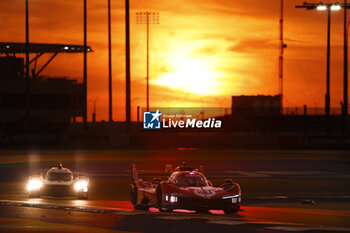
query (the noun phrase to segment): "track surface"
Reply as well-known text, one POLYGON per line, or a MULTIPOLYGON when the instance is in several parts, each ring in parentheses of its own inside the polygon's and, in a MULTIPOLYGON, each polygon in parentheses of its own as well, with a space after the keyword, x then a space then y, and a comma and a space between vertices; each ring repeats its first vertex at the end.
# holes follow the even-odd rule
MULTIPOLYGON (((176 232, 179 230, 189 230, 192 232, 213 232, 213 229, 220 229, 220 232, 231 232, 234 230, 239 230, 245 232, 255 232, 261 230, 265 232, 275 232, 280 230, 287 231, 301 231, 332 232, 337 231, 346 232, 350 232, 350 211, 341 211, 312 209, 312 210, 292 208, 247 207, 243 207, 244 211, 233 215, 224 215, 222 211, 213 211, 207 214, 199 214, 183 210, 173 213, 163 213, 159 212, 155 209, 150 209, 150 211, 134 211, 128 202, 122 201, 74 201, 74 200, 62 202, 55 200, 47 199, 43 200, 21 201, 12 201, 2 200, 1 203, 0 215, 6 217, 15 217, 21 219, 27 219, 67 224, 72 224, 98 228, 103 228, 126 231, 149 232, 176 232)), ((7 227, 2 226, 0 230, 7 227)))
POLYGON ((305 232, 333 232, 337 231, 350 232, 350 202, 348 196, 350 192, 350 156, 348 152, 336 151, 215 151, 187 150, 143 151, 0 151, 0 217, 0 232, 77 232, 115 231, 140 232, 268 232, 300 231, 305 232), (199 214, 182 210, 174 213, 160 213, 155 208, 148 212, 134 211, 129 202, 130 169, 131 163, 136 163, 140 172, 146 179, 155 176, 160 176, 165 164, 178 164, 185 160, 195 166, 204 165, 208 177, 219 186, 225 178, 232 178, 242 185, 244 201, 243 211, 233 215, 225 215, 219 210, 214 210, 207 214, 199 214), (63 165, 77 172, 85 173, 90 177, 89 200, 81 201, 70 198, 50 198, 28 199, 25 194, 25 184, 29 175, 35 172, 44 172, 58 161, 62 161, 63 165), (305 198, 316 200, 317 206, 301 205, 300 201, 305 198), (83 225, 89 229, 82 229, 83 225))

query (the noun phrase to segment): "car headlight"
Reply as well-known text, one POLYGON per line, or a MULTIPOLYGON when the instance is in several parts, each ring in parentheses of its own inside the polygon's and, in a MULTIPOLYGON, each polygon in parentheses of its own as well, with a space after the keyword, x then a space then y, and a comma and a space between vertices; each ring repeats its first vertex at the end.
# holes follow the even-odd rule
POLYGON ((227 195, 229 196, 224 196, 221 198, 226 199, 231 199, 231 200, 233 204, 240 203, 241 201, 241 196, 239 195, 227 195))
POLYGON ((41 180, 37 179, 33 179, 29 180, 29 182, 27 186, 27 190, 30 191, 40 190, 41 186, 42 188, 43 182, 41 180))
POLYGON ((178 201, 178 197, 174 196, 170 196, 170 202, 172 203, 176 203, 178 201))
POLYGON ((169 202, 174 203, 178 202, 178 197, 176 196, 171 195, 167 194, 165 194, 165 201, 169 202))
POLYGON ((80 180, 82 181, 77 181, 74 186, 74 188, 76 191, 80 191, 87 192, 88 190, 88 181, 84 180, 80 180))

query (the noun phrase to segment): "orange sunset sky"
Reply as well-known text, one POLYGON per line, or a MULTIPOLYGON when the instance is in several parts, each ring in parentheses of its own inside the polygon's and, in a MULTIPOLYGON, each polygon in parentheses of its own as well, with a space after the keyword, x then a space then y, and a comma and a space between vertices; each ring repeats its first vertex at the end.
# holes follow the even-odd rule
MULTIPOLYGON (((146 1, 130 0, 131 32, 131 96, 133 112, 138 105, 144 107, 146 103, 146 25, 136 24, 136 12, 145 11, 155 11, 160 13, 160 25, 150 25, 150 107, 166 106, 175 107, 197 106, 202 107, 231 107, 231 95, 248 95, 265 94, 274 95, 278 93, 279 20, 280 0, 150 0, 146 1)), ((284 107, 301 107, 305 104, 311 107, 323 107, 326 85, 326 39, 327 13, 294 8, 296 4, 302 4, 304 0, 285 0, 285 43, 289 45, 285 52, 284 87, 284 107)), ((83 44, 83 0, 30 0, 30 42, 83 44)), ((88 120, 91 120, 94 98, 97 102, 97 120, 108 120, 108 56, 107 25, 107 0, 88 0, 88 43, 95 52, 88 54, 88 120)), ((125 120, 125 53, 124 0, 112 0, 113 83, 113 120, 125 120)), ((331 50, 331 107, 340 107, 339 103, 342 99, 343 57, 343 10, 332 13, 331 50)), ((0 0, 0 28, 1 42, 25 42, 25 37, 25 0, 0 0)), ((44 70, 43 75, 66 77, 82 80, 83 70, 83 54, 61 54, 44 70)), ((41 64, 49 57, 41 58, 41 64)))

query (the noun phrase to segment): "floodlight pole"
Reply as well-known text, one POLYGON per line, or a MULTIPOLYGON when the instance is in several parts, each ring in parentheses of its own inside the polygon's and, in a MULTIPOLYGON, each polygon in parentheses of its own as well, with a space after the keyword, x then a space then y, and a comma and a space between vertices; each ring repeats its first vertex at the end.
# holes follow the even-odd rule
POLYGON ((109 122, 111 122, 113 121, 112 106, 112 58, 111 39, 111 0, 108 0, 108 74, 109 94, 109 122))
POLYGON ((26 0, 25 3, 25 29, 26 33, 25 38, 26 42, 25 46, 25 50, 26 54, 25 53, 26 59, 26 74, 25 72, 26 78, 25 77, 26 82, 25 89, 26 103, 26 107, 25 116, 26 126, 28 126, 30 117, 30 93, 30 88, 29 63, 30 65, 29 56, 29 5, 28 1, 30 0, 26 0))
POLYGON ((131 122, 131 96, 130 77, 130 28, 129 9, 129 0, 125 0, 125 35, 126 45, 125 49, 126 59, 126 123, 127 131, 129 131, 131 122))
MULTIPOLYGON (((146 25, 146 41, 147 45, 146 52, 146 61, 147 59, 146 66, 147 66, 146 71, 146 108, 148 112, 149 110, 149 24, 151 23, 155 24, 153 23, 159 24, 159 13, 153 12, 147 12, 149 11, 143 13, 147 16, 146 17, 145 23, 146 25), (156 19, 153 18, 153 22, 150 21, 150 16, 152 13, 155 18, 156 16, 156 19)), ((137 17, 137 23, 143 24, 144 23, 143 18, 143 14, 142 12, 138 12, 140 13, 136 13, 137 17)))
POLYGON ((147 98, 147 102, 146 107, 148 112, 149 110, 149 14, 151 13, 147 12, 146 20, 147 28, 147 78, 146 76, 147 82, 147 88, 146 92, 147 98))
POLYGON ((343 92, 343 106, 342 113, 344 118, 346 118, 348 114, 348 34, 347 15, 347 0, 344 0, 344 69, 343 92))
POLYGON ((327 117, 331 116, 330 115, 330 32, 331 26, 330 28, 331 20, 331 10, 329 6, 328 8, 328 14, 327 33, 327 71, 326 86, 325 105, 325 112, 327 117))
POLYGON ((284 19, 284 0, 281 0, 280 3, 280 47, 279 66, 279 88, 280 102, 281 112, 283 115, 283 68, 284 58, 283 59, 284 52, 285 47, 288 45, 284 44, 284 25, 283 27, 284 19))
POLYGON ((308 10, 312 10, 316 9, 321 10, 328 10, 327 31, 327 65, 326 80, 326 84, 325 105, 325 112, 327 119, 329 119, 330 113, 330 39, 331 19, 331 11, 334 10, 340 10, 341 7, 345 7, 337 3, 334 4, 330 3, 322 4, 324 3, 306 3, 306 2, 302 5, 297 5, 296 8, 304 8, 308 10), (333 7, 337 5, 339 7, 333 9, 333 7))
POLYGON ((84 91, 83 89, 84 95, 84 110, 83 121, 85 129, 87 126, 87 0, 84 0, 83 12, 84 36, 83 34, 84 45, 83 64, 83 83, 84 91))

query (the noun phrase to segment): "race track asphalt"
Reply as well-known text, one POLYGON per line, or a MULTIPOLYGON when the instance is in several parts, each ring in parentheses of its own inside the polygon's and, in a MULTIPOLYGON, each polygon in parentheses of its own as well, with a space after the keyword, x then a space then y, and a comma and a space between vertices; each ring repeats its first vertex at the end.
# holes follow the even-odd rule
POLYGON ((92 233, 94 229, 133 232, 272 232, 299 231, 321 232, 350 231, 349 197, 350 189, 350 157, 348 151, 259 151, 225 150, 221 151, 211 150, 174 150, 87 151, 25 150, 0 150, 0 214, 2 222, 0 232, 35 232, 34 229, 41 231, 47 227, 53 232, 75 232, 77 227, 90 227, 92 233), (224 215, 222 211, 214 211, 210 214, 200 214, 183 211, 175 213, 160 213, 156 210, 146 212, 134 211, 129 201, 130 169, 132 163, 136 163, 141 176, 150 180, 154 177, 162 177, 165 164, 179 165, 183 160, 194 166, 204 165, 207 177, 213 181, 214 185, 220 185, 225 178, 231 178, 242 186, 244 211, 234 215, 224 215), (59 161, 76 173, 82 173, 90 176, 89 200, 82 201, 71 198, 59 198, 45 197, 33 200, 27 198, 25 188, 28 176, 34 173, 44 172, 59 161), (306 205, 300 204, 306 199, 315 200, 315 205, 306 205))

